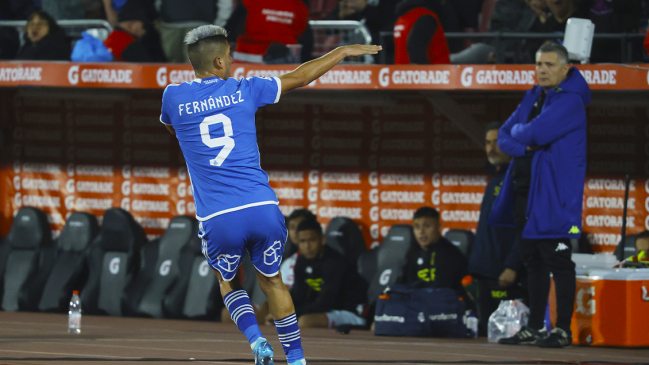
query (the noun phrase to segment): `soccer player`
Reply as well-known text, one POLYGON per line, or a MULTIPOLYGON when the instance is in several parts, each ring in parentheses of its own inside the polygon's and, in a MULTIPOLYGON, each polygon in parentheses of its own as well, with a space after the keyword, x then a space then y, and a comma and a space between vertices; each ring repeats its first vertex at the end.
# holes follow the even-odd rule
POLYGON ((255 113, 259 107, 278 102, 281 95, 308 84, 322 75, 346 57, 377 53, 382 47, 367 45, 353 45, 340 47, 319 58, 303 64, 293 71, 278 77, 266 78, 253 77, 236 80, 231 78, 232 59, 225 29, 212 25, 204 25, 187 32, 188 57, 194 69, 196 80, 166 87, 162 100, 161 121, 171 133, 176 135, 186 161, 193 190, 203 252, 219 281, 221 293, 233 320, 248 339, 255 357, 255 364, 273 364, 273 349, 260 332, 249 297, 235 277, 245 249, 256 267, 259 285, 269 301, 269 307, 289 364, 294 365, 305 364, 294 306, 289 293, 281 278, 279 267, 287 235, 284 218, 278 207, 278 200, 268 181, 268 176, 261 168, 256 136, 255 113))

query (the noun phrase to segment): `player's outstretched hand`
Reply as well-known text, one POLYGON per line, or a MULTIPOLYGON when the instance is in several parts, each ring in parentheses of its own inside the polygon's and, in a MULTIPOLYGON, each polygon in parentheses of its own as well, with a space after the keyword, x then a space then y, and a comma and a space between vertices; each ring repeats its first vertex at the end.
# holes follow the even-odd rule
POLYGON ((381 49, 382 51, 382 46, 370 45, 363 45, 358 44, 354 45, 342 46, 344 50, 347 57, 352 57, 364 55, 369 54, 377 54, 381 49))

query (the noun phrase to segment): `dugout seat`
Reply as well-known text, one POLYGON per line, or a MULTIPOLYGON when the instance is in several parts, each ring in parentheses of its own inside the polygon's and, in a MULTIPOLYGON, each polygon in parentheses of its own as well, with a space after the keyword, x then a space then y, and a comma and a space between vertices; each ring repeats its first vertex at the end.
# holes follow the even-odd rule
POLYGON ((341 254, 353 263, 357 262, 359 256, 366 251, 366 247, 363 235, 357 223, 348 218, 342 217, 336 217, 331 220, 328 225, 325 232, 326 244, 341 254))
POLYGON ((189 242, 182 251, 178 264, 180 275, 163 300, 163 309, 166 317, 171 318, 204 319, 214 319, 218 317, 223 306, 218 281, 202 252, 202 246, 196 230, 195 235, 197 239, 189 242))
POLYGON ((376 250, 376 270, 369 284, 368 295, 368 304, 372 305, 384 291, 387 286, 397 283, 400 278, 407 263, 407 256, 414 243, 414 235, 412 226, 403 224, 392 226, 382 243, 376 250))
POLYGON ((8 242, 4 236, 0 241, 0 297, 2 296, 4 284, 4 274, 6 269, 6 265, 8 260, 8 256, 11 248, 8 242))
POLYGON ((2 255, 5 259, 2 275, 2 309, 6 311, 14 311, 26 308, 20 308, 20 303, 30 299, 37 303, 41 296, 44 283, 34 282, 34 278, 40 274, 47 276, 51 270, 56 256, 56 251, 52 241, 51 232, 46 214, 38 208, 24 207, 19 210, 14 218, 9 234, 5 237, 2 250, 2 255))
POLYGON ((375 274, 377 269, 377 263, 378 247, 370 250, 367 250, 361 254, 358 258, 357 265, 357 269, 358 273, 368 286, 375 274))
POLYGON ((637 233, 632 235, 626 235, 624 242, 620 241, 617 246, 615 251, 615 255, 618 261, 622 261, 630 257, 635 255, 636 249, 636 243, 637 233))
POLYGON ((181 275, 179 261, 184 248, 189 245, 201 247, 201 242, 198 236, 198 221, 192 216, 177 216, 172 219, 167 229, 161 237, 145 245, 142 251, 142 265, 137 276, 130 284, 123 299, 123 306, 126 314, 131 315, 159 318, 164 318, 163 303, 166 296, 181 275))
POLYGON ((451 242, 454 246, 458 247, 465 257, 469 258, 475 238, 474 233, 468 230, 460 229, 449 229, 444 236, 444 237, 451 242))
POLYGON ((121 303, 125 288, 131 280, 137 273, 140 262, 140 250, 147 240, 143 229, 126 210, 118 208, 111 208, 104 213, 101 227, 98 235, 91 245, 88 257, 89 272, 88 281, 80 293, 83 311, 89 314, 106 314, 116 316, 122 315, 121 303))
MULTIPOLYGON (((39 275, 45 283, 42 296, 39 302, 30 302, 23 304, 26 306, 30 303, 35 306, 34 310, 68 312, 69 301, 72 295, 73 290, 80 290, 83 286, 88 275, 87 254, 88 248, 99 232, 99 227, 97 219, 94 215, 82 212, 75 212, 69 216, 62 230, 61 235, 54 241, 57 249, 57 257, 50 275, 39 275)), ((35 281, 41 281, 40 277, 35 281)))

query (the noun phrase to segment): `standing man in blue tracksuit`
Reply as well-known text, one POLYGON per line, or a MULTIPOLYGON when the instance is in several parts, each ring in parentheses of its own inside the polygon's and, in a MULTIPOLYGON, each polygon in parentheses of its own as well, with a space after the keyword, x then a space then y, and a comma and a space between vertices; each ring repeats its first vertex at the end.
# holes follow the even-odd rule
POLYGON ((485 129, 485 150, 489 163, 486 169, 494 174, 486 187, 480 209, 480 215, 475 240, 469 260, 469 274, 476 278, 478 284, 479 332, 479 336, 488 336, 488 318, 498 307, 502 300, 527 299, 526 284, 527 279, 518 247, 516 229, 512 227, 492 226, 487 223, 495 200, 499 194, 503 184, 506 172, 511 161, 512 157, 502 152, 498 147, 498 133, 503 122, 490 122, 485 129))
POLYGON ((582 208, 587 148, 586 144, 587 124, 585 107, 591 100, 590 89, 579 71, 568 64, 568 53, 564 47, 555 43, 545 43, 536 54, 536 73, 539 84, 526 93, 521 103, 499 131, 498 144, 500 149, 514 158, 507 171, 502 189, 494 204, 489 222, 494 225, 503 225, 516 227, 520 238, 519 247, 528 275, 530 314, 529 323, 512 337, 500 339, 499 344, 535 343, 540 346, 560 348, 571 345, 572 341, 570 326, 574 305, 576 283, 575 266, 571 259, 570 238, 580 238, 582 222, 582 208), (543 324, 550 285, 550 272, 555 280, 557 303, 557 318, 556 327, 547 337, 543 324))

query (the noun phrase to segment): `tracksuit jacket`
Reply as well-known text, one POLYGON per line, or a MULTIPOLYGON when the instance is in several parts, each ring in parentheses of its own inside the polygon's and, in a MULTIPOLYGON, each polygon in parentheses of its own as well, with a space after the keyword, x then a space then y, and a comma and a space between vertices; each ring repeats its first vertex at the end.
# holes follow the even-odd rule
MULTIPOLYGON (((591 100, 590 88, 576 67, 571 67, 565 80, 555 90, 547 90, 547 95, 541 113, 527 124, 527 117, 543 89, 537 85, 527 92, 515 111, 500 129, 498 136, 498 145, 501 151, 515 157, 525 156, 527 146, 537 146, 541 148, 533 153, 531 183, 526 214, 527 220, 521 236, 526 239, 579 238, 581 233, 583 196, 586 168, 587 138, 587 123, 585 107, 591 100)), ((514 226, 514 214, 513 210, 514 190, 511 174, 513 162, 507 170, 502 189, 495 201, 489 220, 491 225, 514 226)))

